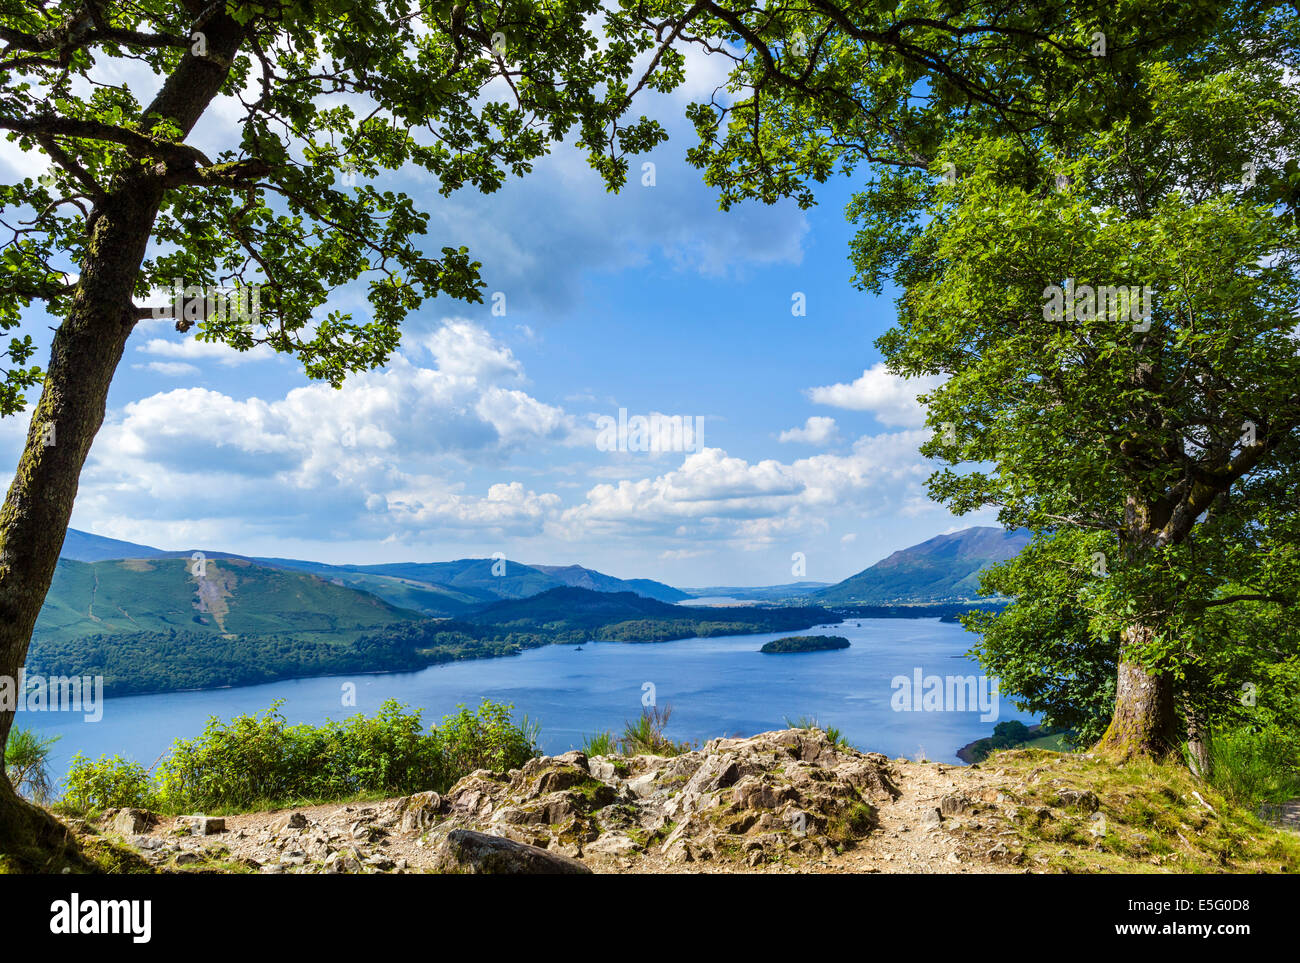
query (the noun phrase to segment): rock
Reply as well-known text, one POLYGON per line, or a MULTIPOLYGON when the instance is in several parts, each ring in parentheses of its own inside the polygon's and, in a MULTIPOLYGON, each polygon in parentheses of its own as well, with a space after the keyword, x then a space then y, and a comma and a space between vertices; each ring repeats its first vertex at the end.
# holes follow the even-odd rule
POLYGON ((629 837, 621 833, 611 832, 603 835, 593 842, 586 845, 584 849, 587 854, 598 853, 613 855, 628 855, 639 851, 642 847, 629 837))
POLYGON ((191 851, 183 851, 176 855, 174 861, 176 865, 187 865, 199 862, 201 858, 199 854, 191 851))
POLYGON ((136 808, 122 808, 115 813, 108 825, 109 829, 122 835, 129 836, 146 832, 159 821, 157 815, 147 810, 136 808))
POLYGON ((1096 812, 1100 807, 1100 801, 1094 792, 1087 790, 1062 789, 1057 792, 1058 805, 1071 808, 1077 808, 1089 812, 1096 812))
POLYGON ((225 819, 221 817, 212 817, 201 815, 186 815, 177 817, 176 823, 178 827, 187 830, 190 835, 205 836, 226 832, 225 819))
POLYGON ((922 828, 928 829, 937 828, 942 825, 942 815, 940 809, 931 807, 923 811, 921 817, 921 822, 922 828))
POLYGON ((278 835, 290 831, 299 831, 307 828, 309 824, 306 815, 296 811, 286 815, 273 823, 271 827, 271 832, 278 835))
POLYGON ((536 847, 503 838, 469 830, 456 829, 447 833, 435 853, 433 868, 438 872, 472 874, 589 874, 591 870, 575 859, 536 847))
POLYGON ((132 846, 143 851, 152 851, 160 849, 164 844, 163 838, 139 835, 132 838, 130 842, 132 846))
POLYGON ((945 816, 962 814, 972 812, 975 808, 975 802, 959 792, 944 796, 940 801, 939 811, 945 816))
POLYGON ((589 759, 587 765, 588 770, 593 777, 602 781, 613 784, 617 778, 617 771, 614 763, 607 758, 598 756, 589 759))

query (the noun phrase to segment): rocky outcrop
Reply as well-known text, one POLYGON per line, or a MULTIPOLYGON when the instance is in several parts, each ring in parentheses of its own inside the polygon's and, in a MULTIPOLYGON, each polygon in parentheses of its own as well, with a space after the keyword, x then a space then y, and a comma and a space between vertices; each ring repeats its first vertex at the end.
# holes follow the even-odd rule
MULTIPOLYGON (((530 760, 523 768, 503 775, 480 770, 459 781, 429 812, 431 845, 457 830, 476 830, 572 858, 652 856, 679 863, 718 859, 739 860, 750 866, 776 860, 815 856, 854 845, 876 825, 876 806, 897 796, 885 757, 834 745, 820 730, 782 730, 742 739, 715 739, 699 750, 672 757, 647 756, 587 758, 581 751, 530 760)), ((397 804, 409 810, 411 799, 397 804)))
POLYGON ((435 855, 433 870, 443 873, 489 874, 589 874, 593 871, 575 859, 505 838, 468 830, 454 830, 444 836, 435 855))
MULTIPOLYGON (((588 757, 580 751, 533 759, 506 774, 481 769, 461 779, 445 794, 429 791, 369 805, 347 805, 269 814, 256 821, 234 816, 231 827, 214 817, 178 816, 161 836, 134 836, 133 845, 160 866, 190 860, 199 852, 264 873, 334 873, 403 872, 419 868, 458 873, 572 873, 593 869, 653 869, 681 864, 788 867, 850 850, 877 827, 877 808, 898 796, 887 758, 833 744, 822 731, 780 730, 746 738, 712 740, 701 749, 676 756, 588 757)), ((140 819, 122 819, 123 831, 139 832, 140 819)))

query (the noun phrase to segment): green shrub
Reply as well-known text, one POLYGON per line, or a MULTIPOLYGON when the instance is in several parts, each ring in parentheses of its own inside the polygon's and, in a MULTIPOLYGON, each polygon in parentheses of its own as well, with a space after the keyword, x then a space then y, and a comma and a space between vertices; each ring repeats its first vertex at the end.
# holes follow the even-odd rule
POLYGON ((286 724, 278 702, 262 714, 237 716, 226 722, 212 717, 200 737, 177 741, 152 778, 141 766, 116 758, 95 763, 75 759, 65 802, 69 808, 88 809, 135 805, 171 812, 243 810, 374 795, 403 795, 430 789, 444 792, 465 774, 481 768, 503 771, 519 766, 537 752, 538 727, 525 719, 519 726, 510 721, 511 706, 484 701, 475 713, 462 706, 437 726, 426 730, 419 710, 410 711, 391 699, 372 717, 357 715, 343 722, 331 721, 319 726, 286 724))
POLYGON ((39 803, 45 803, 50 796, 51 784, 48 768, 48 756, 51 748, 60 737, 42 739, 28 729, 12 728, 4 752, 5 773, 16 791, 30 797, 39 803))
POLYGON ((113 808, 130 807, 156 809, 159 805, 158 793, 149 773, 141 764, 115 756, 102 755, 95 761, 78 752, 72 759, 61 807, 66 811, 82 814, 113 808))
POLYGON ((661 708, 654 706, 645 709, 637 720, 626 722, 624 734, 620 740, 621 754, 629 756, 643 754, 662 756, 675 756, 691 751, 692 747, 688 742, 676 742, 668 738, 664 733, 672 712, 671 705, 666 705, 661 708))

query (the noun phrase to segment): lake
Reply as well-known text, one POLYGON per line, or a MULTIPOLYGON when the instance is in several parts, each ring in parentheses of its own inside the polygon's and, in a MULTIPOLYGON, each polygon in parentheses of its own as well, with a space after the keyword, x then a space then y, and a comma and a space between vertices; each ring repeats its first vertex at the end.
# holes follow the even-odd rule
MULTIPOLYGON (((242 688, 121 697, 106 700, 101 721, 90 723, 71 713, 19 712, 16 724, 59 739, 52 751, 51 773, 62 777, 74 752, 120 754, 152 766, 176 738, 200 735, 207 719, 261 711, 280 699, 288 721, 314 723, 375 710, 387 698, 425 709, 425 720, 437 720, 461 703, 475 707, 483 697, 515 705, 515 711, 541 723, 543 749, 550 754, 581 746, 584 736, 605 729, 617 730, 641 713, 644 683, 653 683, 657 705, 672 705, 668 737, 702 743, 720 735, 749 735, 785 726, 787 717, 814 717, 824 726, 837 726, 854 746, 865 750, 955 763, 958 748, 991 733, 996 721, 981 721, 979 711, 895 711, 891 706, 894 676, 980 676, 979 666, 964 656, 975 638, 959 626, 932 619, 861 619, 795 633, 842 635, 852 642, 847 650, 768 656, 758 651, 763 643, 792 633, 772 633, 647 644, 589 643, 582 647, 551 645, 512 657, 444 664, 415 672, 304 679, 242 688), (355 683, 356 707, 343 707, 341 695, 346 683, 355 683)), ((997 720, 1035 722, 1002 699, 997 720)))

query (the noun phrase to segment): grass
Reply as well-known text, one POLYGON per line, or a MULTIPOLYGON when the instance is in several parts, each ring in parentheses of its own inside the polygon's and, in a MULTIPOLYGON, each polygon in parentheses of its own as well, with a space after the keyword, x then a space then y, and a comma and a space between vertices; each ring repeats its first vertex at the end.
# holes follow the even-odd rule
POLYGON ((983 766, 1002 769, 1023 779, 1023 789, 1013 797, 1018 804, 1017 841, 1026 868, 1065 873, 1300 873, 1300 835, 1266 825, 1249 809, 1241 807, 1212 786, 1197 780, 1179 761, 1140 760, 1121 766, 1084 754, 1064 754, 1035 749, 1014 749, 992 755, 983 766), (1059 792, 1070 789, 1093 791, 1100 801, 1100 820, 1084 810, 1061 806, 1059 792))
POLYGON ((841 731, 836 727, 830 726, 824 727, 820 725, 815 717, 805 716, 801 716, 793 718, 789 717, 784 718, 789 729, 816 729, 822 731, 836 748, 852 748, 841 731))
POLYGON ((614 732, 604 731, 585 737, 583 750, 588 756, 633 755, 676 756, 697 748, 687 741, 677 742, 667 737, 664 732, 672 713, 672 707, 666 704, 662 707, 652 706, 646 708, 638 718, 627 722, 622 736, 615 736, 614 732))

